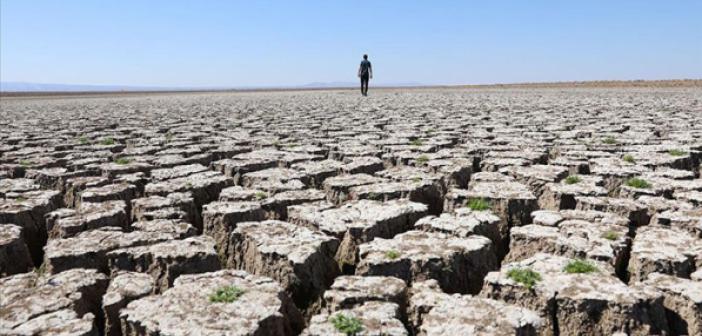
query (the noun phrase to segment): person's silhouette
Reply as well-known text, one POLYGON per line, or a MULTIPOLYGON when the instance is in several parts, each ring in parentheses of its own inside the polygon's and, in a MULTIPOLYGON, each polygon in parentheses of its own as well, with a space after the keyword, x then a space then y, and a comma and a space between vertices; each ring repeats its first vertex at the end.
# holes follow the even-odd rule
POLYGON ((363 96, 367 96, 369 79, 372 79, 373 75, 372 74, 372 68, 371 63, 368 59, 368 55, 364 54, 358 70, 358 76, 361 80, 361 92, 363 96))

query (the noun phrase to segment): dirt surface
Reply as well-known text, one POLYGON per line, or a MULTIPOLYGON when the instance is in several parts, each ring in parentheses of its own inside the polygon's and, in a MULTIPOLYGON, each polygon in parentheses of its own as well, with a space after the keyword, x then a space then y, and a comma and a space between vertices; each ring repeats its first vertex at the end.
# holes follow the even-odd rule
POLYGON ((372 88, 367 98, 353 89, 226 92, 172 92, 3 94, 0 103, 0 334, 83 335, 332 335, 355 329, 358 335, 501 335, 700 334, 702 310, 702 83, 693 81, 552 83, 440 88, 372 88))

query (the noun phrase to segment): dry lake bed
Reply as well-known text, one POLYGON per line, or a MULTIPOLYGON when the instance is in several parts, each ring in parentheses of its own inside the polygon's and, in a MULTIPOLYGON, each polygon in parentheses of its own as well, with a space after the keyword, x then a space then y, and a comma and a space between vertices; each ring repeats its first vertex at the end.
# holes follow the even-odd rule
POLYGON ((2 97, 0 101, 0 335, 597 335, 702 335, 702 88, 523 88, 483 89, 372 89, 368 98, 353 90, 73 95, 2 97))

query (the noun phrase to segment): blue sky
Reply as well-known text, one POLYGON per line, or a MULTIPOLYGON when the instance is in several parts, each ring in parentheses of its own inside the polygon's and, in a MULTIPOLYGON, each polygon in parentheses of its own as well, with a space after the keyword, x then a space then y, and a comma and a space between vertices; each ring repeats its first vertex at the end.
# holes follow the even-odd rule
POLYGON ((357 65, 363 53, 369 53, 378 83, 462 84, 617 79, 702 78, 702 1, 392 1, 54 1, 0 0, 0 80, 48 83, 177 86, 257 86, 300 85, 312 82, 355 82, 357 65))

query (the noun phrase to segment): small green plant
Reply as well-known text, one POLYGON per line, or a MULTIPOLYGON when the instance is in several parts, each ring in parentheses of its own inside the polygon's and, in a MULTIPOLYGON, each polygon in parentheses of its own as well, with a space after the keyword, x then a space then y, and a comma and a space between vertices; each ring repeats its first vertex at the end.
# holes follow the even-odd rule
POLYGON ((415 139, 411 141, 410 140, 410 144, 413 146, 420 146, 424 143, 419 139, 415 139))
POLYGON ((565 179, 565 183, 570 185, 575 184, 576 184, 582 181, 582 179, 580 176, 574 175, 570 175, 565 179))
POLYGON ((186 182, 185 187, 189 189, 193 188, 193 186, 191 182, 186 182))
POLYGON ((651 184, 645 180, 640 178, 632 178, 626 181, 626 185, 633 188, 646 189, 650 188, 651 184))
POLYGON ((541 277, 539 273, 532 270, 528 268, 513 268, 508 271, 507 276, 514 281, 522 284, 528 289, 532 289, 537 282, 541 280, 541 277))
POLYGON ((165 135, 165 139, 167 143, 168 143, 172 141, 174 136, 171 132, 167 132, 165 135))
POLYGON ((358 318, 352 316, 348 316, 340 313, 329 318, 329 322, 331 322, 335 329, 340 332, 350 336, 355 335, 363 330, 363 326, 361 322, 358 318))
POLYGON ((20 197, 16 197, 15 200, 16 202, 20 203, 26 201, 26 198, 19 196, 20 197))
POLYGON ((31 161, 27 160, 20 160, 19 162, 20 166, 25 167, 29 166, 33 163, 31 161))
POLYGON ((416 162, 421 165, 422 165, 428 162, 429 161, 429 157, 426 155, 420 155, 420 156, 416 158, 416 162))
POLYGON ((400 257, 400 253, 398 251, 394 250, 390 250, 385 253, 385 256, 389 259, 393 260, 398 258, 400 257))
POLYGON ((259 191, 260 192, 256 192, 254 196, 257 200, 261 200, 265 198, 267 197, 265 196, 267 196, 265 192, 259 191))
POLYGON ((627 154, 623 156, 622 160, 626 162, 634 164, 636 162, 633 156, 629 154, 627 154))
POLYGON ((125 165, 130 163, 132 161, 128 158, 122 157, 114 160, 115 163, 121 165, 125 165))
POLYGON ((235 286, 226 286, 218 289, 208 297, 210 302, 219 303, 230 303, 236 301, 240 296, 244 294, 244 290, 241 289, 235 286))
POLYGON ((89 141, 87 137, 83 136, 81 136, 80 138, 79 136, 78 142, 83 145, 85 145, 89 143, 89 141))
POLYGON ((101 145, 105 145, 106 146, 110 145, 114 145, 115 142, 113 138, 111 137, 105 137, 107 138, 103 138, 100 142, 101 145))
POLYGON ((581 259, 573 260, 566 265, 563 270, 567 273, 572 273, 570 274, 577 273, 577 274, 584 273, 590 273, 598 271, 597 267, 593 264, 585 260, 581 259))
POLYGON ((617 232, 613 231, 610 230, 602 234, 602 238, 613 241, 618 239, 619 238, 619 234, 617 232))
POLYGON ((612 144, 617 144, 617 140, 613 137, 607 137, 601 141, 605 144, 613 145, 612 144))
POLYGON ((417 183, 421 182, 422 180, 422 178, 418 177, 414 177, 413 179, 412 177, 412 182, 417 183))
POLYGON ((475 211, 482 211, 489 210, 490 208, 490 203, 486 200, 482 198, 472 198, 474 199, 470 199, 466 206, 472 210, 475 211))
POLYGON ((673 149, 668 152, 671 156, 683 156, 687 155, 687 152, 677 149, 673 149))

